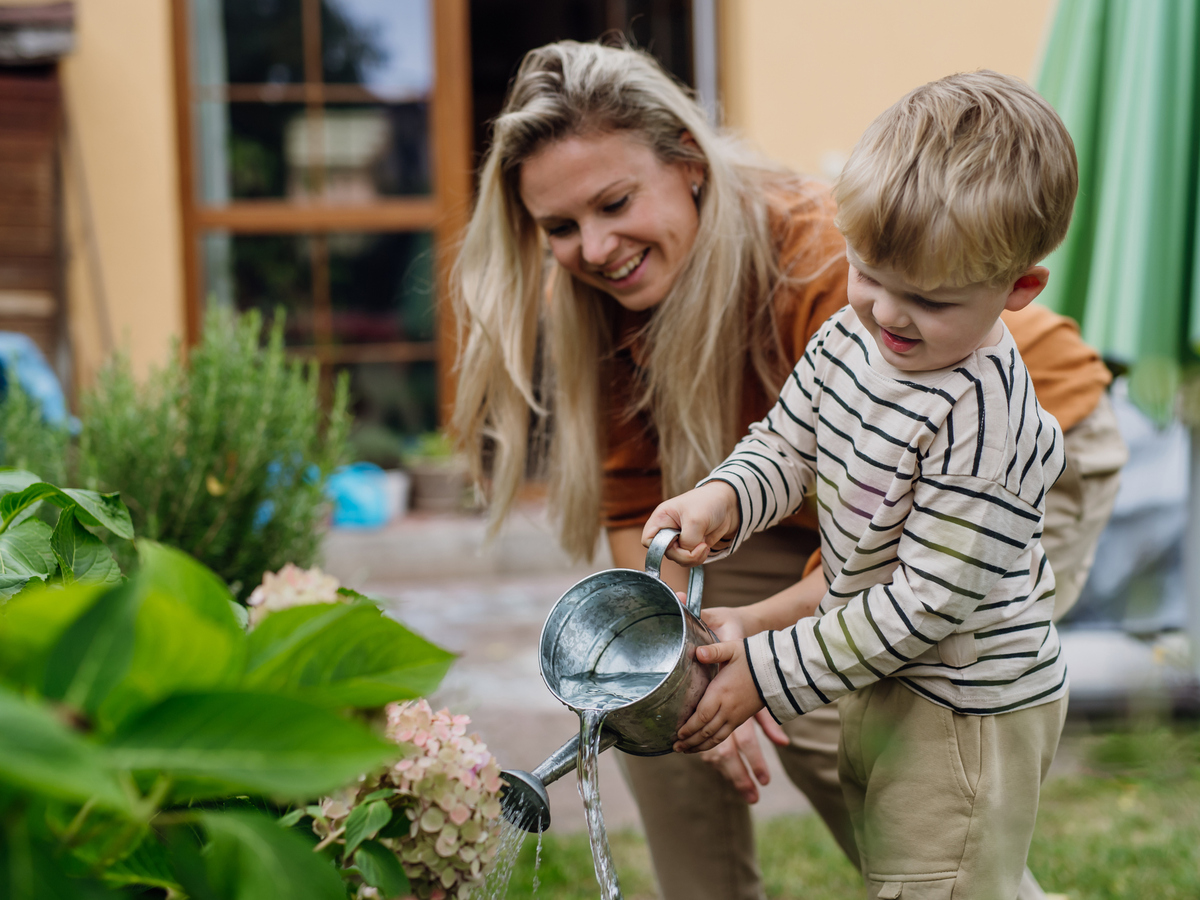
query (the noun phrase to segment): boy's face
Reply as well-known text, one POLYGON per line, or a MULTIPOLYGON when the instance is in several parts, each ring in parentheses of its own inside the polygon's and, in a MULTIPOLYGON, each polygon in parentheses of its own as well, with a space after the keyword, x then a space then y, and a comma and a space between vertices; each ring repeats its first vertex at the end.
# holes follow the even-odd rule
POLYGON ((998 318, 1017 292, 1014 288, 977 285, 923 291, 913 286, 894 270, 867 266, 849 247, 846 253, 850 264, 848 299, 859 319, 872 335, 886 361, 901 371, 929 371, 953 366, 979 348, 996 344, 1003 333, 998 318))

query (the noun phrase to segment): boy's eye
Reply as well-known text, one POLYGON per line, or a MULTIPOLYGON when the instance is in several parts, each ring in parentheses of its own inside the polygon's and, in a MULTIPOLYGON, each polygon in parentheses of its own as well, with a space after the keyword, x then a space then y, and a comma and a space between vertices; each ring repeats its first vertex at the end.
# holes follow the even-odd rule
POLYGON ((876 285, 879 283, 869 276, 857 269, 855 269, 858 280, 870 285, 876 285))
POLYGON ((626 204, 628 200, 628 195, 627 195, 603 207, 603 212, 608 213, 614 213, 620 211, 626 204))
POLYGON ((940 311, 945 309, 953 304, 937 302, 919 297, 914 297, 913 300, 918 306, 930 311, 940 311))

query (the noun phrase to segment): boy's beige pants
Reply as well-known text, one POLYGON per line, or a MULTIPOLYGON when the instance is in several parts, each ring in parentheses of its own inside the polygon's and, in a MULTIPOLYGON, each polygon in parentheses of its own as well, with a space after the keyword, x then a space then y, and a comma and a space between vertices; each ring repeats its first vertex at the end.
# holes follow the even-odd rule
MULTIPOLYGON (((647 759, 618 754, 624 773, 639 806, 663 900, 760 900, 764 898, 749 807, 723 776, 697 756, 676 754, 647 759)), ((1066 433, 1067 471, 1047 497, 1047 515, 1043 542, 1061 588, 1056 618, 1076 599, 1093 561, 1096 542, 1115 501, 1119 469, 1126 455, 1106 396, 1092 415, 1066 433)), ((840 726, 836 706, 815 711, 785 723, 791 746, 775 749, 788 776, 811 802, 853 864, 860 865, 852 825, 838 777, 838 739, 840 726)), ((816 535, 803 529, 781 527, 754 536, 731 558, 706 566, 705 607, 740 606, 756 602, 798 581, 810 553, 817 548, 816 535)), ((1033 900, 1044 895, 1030 876, 1020 889, 1020 900, 1033 900)))
POLYGON ((1055 755, 1067 707, 1066 698, 1015 712, 985 716, 960 715, 920 697, 896 679, 887 678, 843 698, 839 703, 842 723, 838 770, 859 850, 869 900, 1013 900, 1024 893, 1025 862, 1036 821, 1040 786, 1055 755))

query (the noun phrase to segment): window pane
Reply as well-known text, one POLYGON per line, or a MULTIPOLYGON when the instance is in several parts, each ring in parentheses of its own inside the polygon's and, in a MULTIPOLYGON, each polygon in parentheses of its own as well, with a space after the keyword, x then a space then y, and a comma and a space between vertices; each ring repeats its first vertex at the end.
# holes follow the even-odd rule
POLYGON ((225 36, 227 82, 232 83, 294 83, 304 81, 301 0, 223 0, 223 22, 225 36))
MULTIPOLYGON (((289 142, 289 166, 294 171, 311 172, 314 150, 323 155, 323 197, 330 202, 368 202, 379 197, 424 194, 431 191, 429 155, 429 120, 427 103, 416 102, 390 105, 342 105, 325 107, 316 140, 289 142)), ((314 179, 310 173, 303 181, 308 184, 314 179)))
POLYGON ((287 316, 285 333, 287 345, 302 346, 314 344, 313 284, 310 241, 306 235, 256 235, 209 233, 203 238, 205 284, 204 291, 210 303, 231 304, 240 311, 259 309, 267 321, 272 320, 277 309, 282 306, 287 316))
POLYGON ((361 84, 385 100, 426 100, 433 88, 433 45, 430 0, 322 0, 322 54, 323 78, 328 83, 361 84))
POLYGON ((309 201, 317 197, 338 204, 369 203, 382 197, 428 194, 431 190, 428 105, 424 102, 383 105, 338 105, 310 110, 300 103, 202 102, 196 104, 201 195, 204 202, 220 206, 231 200, 285 198, 309 201))
POLYGON ((401 436, 414 436, 437 428, 437 381, 435 364, 429 360, 409 363, 362 363, 340 367, 349 373, 352 407, 358 429, 367 426, 381 427, 401 436))
POLYGON ((334 342, 348 344, 433 341, 435 332, 433 242, 429 233, 394 233, 390 234, 332 234, 328 237, 330 284, 334 342))

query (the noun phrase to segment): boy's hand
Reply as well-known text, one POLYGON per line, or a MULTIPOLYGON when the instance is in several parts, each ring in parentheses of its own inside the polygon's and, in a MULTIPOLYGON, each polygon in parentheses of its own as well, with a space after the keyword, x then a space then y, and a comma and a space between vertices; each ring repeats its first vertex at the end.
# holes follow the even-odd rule
POLYGON ((721 481, 713 481, 659 504, 643 528, 642 545, 648 547, 657 533, 664 528, 675 528, 681 531, 680 539, 667 550, 666 557, 687 567, 703 563, 710 551, 723 542, 733 538, 740 523, 737 497, 732 487, 721 481))
POLYGON ((692 717, 680 728, 673 749, 678 752, 697 752, 710 749, 725 740, 734 730, 764 707, 753 681, 745 656, 744 645, 740 640, 697 647, 697 660, 705 664, 722 663, 721 669, 708 687, 692 717))

